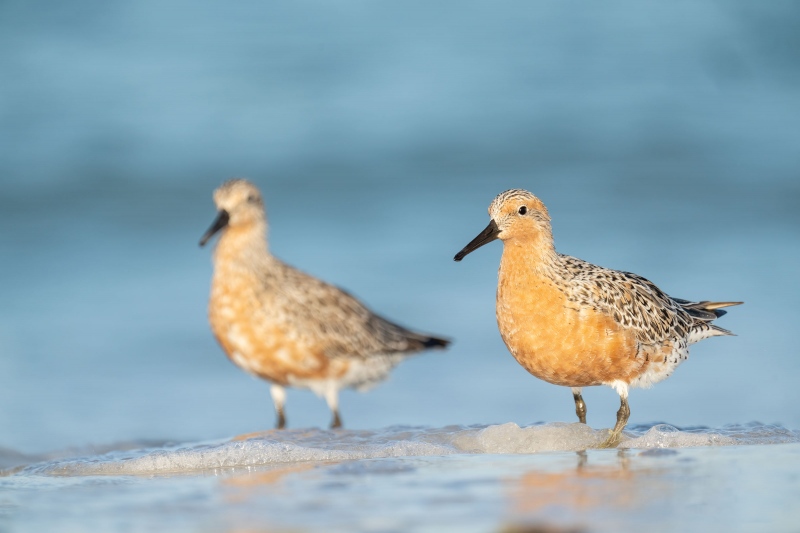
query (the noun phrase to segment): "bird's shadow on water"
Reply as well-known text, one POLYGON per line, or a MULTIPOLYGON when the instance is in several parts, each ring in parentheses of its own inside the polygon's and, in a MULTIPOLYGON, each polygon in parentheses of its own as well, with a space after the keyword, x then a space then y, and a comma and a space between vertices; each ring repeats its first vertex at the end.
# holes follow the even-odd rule
POLYGON ((574 452, 574 464, 554 470, 552 465, 545 464, 540 467, 529 469, 510 481, 507 492, 510 508, 507 524, 501 531, 506 532, 547 532, 558 533, 591 531, 594 516, 607 517, 608 513, 615 514, 638 512, 653 505, 655 494, 666 498, 672 490, 664 474, 670 468, 666 465, 647 465, 637 464, 635 458, 639 456, 649 456, 651 452, 657 452, 657 456, 670 456, 680 454, 674 450, 651 450, 637 451, 626 449, 615 450, 583 450, 574 452))

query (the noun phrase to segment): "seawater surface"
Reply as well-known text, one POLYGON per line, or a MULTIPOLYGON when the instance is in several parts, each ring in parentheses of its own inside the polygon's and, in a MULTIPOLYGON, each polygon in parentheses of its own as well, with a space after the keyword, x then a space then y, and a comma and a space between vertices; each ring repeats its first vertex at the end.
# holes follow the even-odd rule
POLYGON ((800 519, 800 483, 791 466, 800 462, 800 432, 757 423, 716 428, 678 428, 665 424, 632 427, 617 449, 595 449, 608 433, 582 424, 549 423, 524 427, 509 423, 489 426, 391 427, 379 430, 275 430, 200 443, 127 443, 96 450, 72 450, 33 458, 0 450, 0 531, 395 531, 630 531, 645 527, 649 531, 793 531, 800 519))

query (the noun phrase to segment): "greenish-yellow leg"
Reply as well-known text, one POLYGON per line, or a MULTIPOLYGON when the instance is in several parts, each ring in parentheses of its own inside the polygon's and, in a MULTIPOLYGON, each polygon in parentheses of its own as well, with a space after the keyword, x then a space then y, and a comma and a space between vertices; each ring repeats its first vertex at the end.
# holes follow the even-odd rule
POLYGON ((605 448, 615 447, 620 443, 622 431, 627 424, 630 414, 630 410, 627 398, 627 395, 620 397, 621 403, 620 407, 617 413, 617 421, 609 437, 600 447, 605 448))

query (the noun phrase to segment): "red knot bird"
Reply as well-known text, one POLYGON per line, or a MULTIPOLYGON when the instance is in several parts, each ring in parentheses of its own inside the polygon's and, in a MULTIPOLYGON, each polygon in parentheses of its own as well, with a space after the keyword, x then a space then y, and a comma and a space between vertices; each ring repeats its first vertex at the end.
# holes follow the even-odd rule
POLYGON ((615 425, 604 446, 617 445, 630 414, 627 396, 630 387, 648 387, 668 377, 688 356, 688 346, 703 339, 732 333, 711 323, 726 312, 720 308, 741 304, 737 302, 689 301, 670 297, 647 279, 632 273, 607 269, 555 251, 550 218, 544 203, 528 191, 513 188, 497 196, 489 206, 490 224, 453 258, 460 262, 467 254, 496 239, 503 241, 496 300, 496 317, 502 339, 519 364, 536 377, 553 384, 571 387, 578 417, 581 423, 586 423, 586 407, 581 395, 582 387, 604 385, 614 388, 622 400, 615 425))
POLYGON ((216 232, 222 232, 213 254, 214 269, 209 304, 209 320, 214 335, 231 361, 250 374, 269 381, 279 429, 285 427, 285 386, 308 388, 325 399, 333 415, 331 428, 342 427, 338 406, 338 392, 345 388, 364 390, 386 378, 394 366, 407 357, 428 348, 445 348, 450 341, 408 330, 375 314, 347 292, 293 268, 272 255, 266 242, 267 222, 262 196, 256 186, 243 178, 224 182, 213 194, 219 215, 200 241, 202 247, 216 232))

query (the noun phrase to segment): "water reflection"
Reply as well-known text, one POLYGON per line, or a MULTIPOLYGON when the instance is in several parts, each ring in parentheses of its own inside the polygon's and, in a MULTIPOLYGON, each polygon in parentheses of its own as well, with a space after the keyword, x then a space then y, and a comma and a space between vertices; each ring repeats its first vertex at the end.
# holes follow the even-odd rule
POLYGON ((275 488, 288 476, 313 470, 332 463, 296 463, 292 464, 245 469, 239 469, 229 476, 224 478, 222 482, 223 486, 231 487, 242 490, 229 493, 229 500, 233 502, 239 502, 244 500, 252 494, 256 489, 275 488))
POLYGON ((515 523, 538 523, 544 520, 571 527, 584 527, 601 519, 606 526, 632 512, 643 513, 656 502, 669 497, 670 487, 665 481, 665 469, 635 466, 632 462, 632 451, 619 449, 611 463, 603 457, 591 455, 585 451, 575 452, 575 467, 557 471, 537 469, 529 470, 512 482, 509 493, 510 503, 510 513, 514 518, 515 523))

